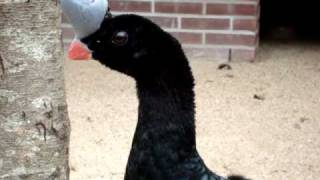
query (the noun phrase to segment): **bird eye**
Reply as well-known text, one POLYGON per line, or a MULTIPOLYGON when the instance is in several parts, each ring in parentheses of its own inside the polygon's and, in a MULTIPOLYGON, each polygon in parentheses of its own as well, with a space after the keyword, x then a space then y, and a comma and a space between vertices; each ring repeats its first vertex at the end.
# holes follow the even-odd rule
POLYGON ((96 43, 99 44, 102 42, 100 40, 96 40, 96 43))
POLYGON ((112 43, 116 45, 121 46, 125 45, 128 41, 128 33, 124 31, 118 31, 120 32, 116 32, 113 36, 112 39, 112 43))

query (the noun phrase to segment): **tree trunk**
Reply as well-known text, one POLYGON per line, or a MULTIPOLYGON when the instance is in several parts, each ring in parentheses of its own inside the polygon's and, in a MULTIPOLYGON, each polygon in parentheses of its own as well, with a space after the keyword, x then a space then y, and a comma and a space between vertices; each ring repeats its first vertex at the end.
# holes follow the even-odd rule
POLYGON ((67 114, 67 108, 65 96, 63 69, 63 59, 61 37, 61 13, 57 0, 0 0, 0 180, 64 180, 69 179, 68 154, 70 126, 67 114))

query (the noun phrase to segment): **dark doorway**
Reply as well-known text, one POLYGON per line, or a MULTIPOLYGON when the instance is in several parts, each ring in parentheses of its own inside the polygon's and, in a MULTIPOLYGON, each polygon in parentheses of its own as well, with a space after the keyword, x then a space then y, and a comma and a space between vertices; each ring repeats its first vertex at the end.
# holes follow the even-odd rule
POLYGON ((270 39, 275 40, 320 40, 320 12, 318 0, 261 0, 261 6, 260 29, 260 35, 262 40, 266 40, 270 39))

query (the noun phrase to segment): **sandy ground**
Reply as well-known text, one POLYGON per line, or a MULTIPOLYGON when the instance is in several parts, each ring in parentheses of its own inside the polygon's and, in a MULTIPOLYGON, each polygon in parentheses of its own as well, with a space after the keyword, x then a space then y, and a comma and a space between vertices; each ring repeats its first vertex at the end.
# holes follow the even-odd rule
MULTIPOLYGON (((297 45, 267 44, 262 46, 256 63, 231 63, 232 70, 217 70, 218 63, 210 58, 198 59, 192 59, 191 63, 196 81, 197 127, 197 137, 198 149, 209 167, 221 175, 240 173, 255 180, 315 180, 320 178, 320 75, 320 45, 297 45)), ((110 70, 93 61, 83 62, 66 61, 66 71, 67 99, 69 106, 69 114, 72 125, 70 158, 71 172, 71 180, 122 180, 123 176, 137 117, 137 102, 134 81, 126 76, 110 70)))

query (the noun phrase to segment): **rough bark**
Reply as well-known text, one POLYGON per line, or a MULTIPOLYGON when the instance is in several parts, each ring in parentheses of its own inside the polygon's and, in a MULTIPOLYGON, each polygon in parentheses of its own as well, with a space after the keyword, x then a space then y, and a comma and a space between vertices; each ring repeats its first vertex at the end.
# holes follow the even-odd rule
POLYGON ((68 156, 69 138, 70 128, 65 97, 64 81, 63 74, 63 59, 61 37, 61 15, 59 5, 56 0, 0 0, 0 180, 38 180, 55 179, 62 180, 69 179, 68 156))

